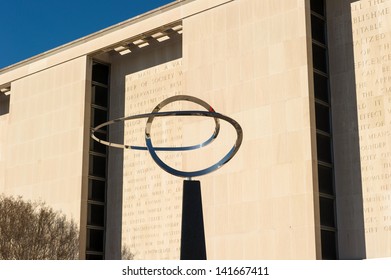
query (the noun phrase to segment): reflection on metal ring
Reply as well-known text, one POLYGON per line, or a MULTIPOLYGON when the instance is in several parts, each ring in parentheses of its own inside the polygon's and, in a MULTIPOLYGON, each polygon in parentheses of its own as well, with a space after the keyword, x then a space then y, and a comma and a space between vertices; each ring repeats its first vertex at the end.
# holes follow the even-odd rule
POLYGON ((139 150, 148 150, 153 159, 157 165, 170 174, 180 177, 189 178, 201 176, 212 172, 220 168, 231 159, 238 151, 243 139, 243 134, 241 126, 233 119, 219 113, 215 112, 211 106, 202 100, 191 96, 181 95, 177 95, 164 100, 155 107, 151 113, 142 114, 124 117, 109 121, 101 124, 92 129, 92 133, 91 137, 98 142, 111 147, 139 150), (200 144, 191 146, 179 147, 154 147, 151 138, 151 129, 154 118, 159 117, 164 117, 167 116, 203 116, 213 118, 215 123, 215 129, 210 138, 200 144), (237 134, 237 138, 233 146, 227 154, 218 162, 204 169, 193 171, 183 171, 175 169, 169 166, 160 159, 155 151, 185 151, 199 149, 208 145, 214 141, 218 135, 220 130, 220 119, 224 120, 231 124, 235 129, 237 134), (124 122, 128 120, 140 119, 148 117, 145 130, 145 136, 146 146, 134 146, 123 144, 114 143, 100 139, 94 133, 101 128, 119 122, 124 122), (188 111, 173 111, 159 112, 163 107, 175 101, 188 101, 200 105, 209 111, 198 111, 194 110, 188 111))

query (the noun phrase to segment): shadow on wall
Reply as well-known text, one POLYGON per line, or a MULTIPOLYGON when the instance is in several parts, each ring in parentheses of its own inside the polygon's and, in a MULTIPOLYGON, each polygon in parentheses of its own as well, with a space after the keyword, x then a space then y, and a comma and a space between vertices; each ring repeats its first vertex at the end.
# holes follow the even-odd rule
POLYGON ((365 230, 363 208, 363 196, 360 157, 359 126, 357 114, 357 94, 354 60, 353 38, 352 11, 351 4, 358 1, 346 0, 326 0, 329 44, 330 87, 333 116, 333 136, 336 202, 338 231, 338 253, 340 259, 366 259, 365 230))

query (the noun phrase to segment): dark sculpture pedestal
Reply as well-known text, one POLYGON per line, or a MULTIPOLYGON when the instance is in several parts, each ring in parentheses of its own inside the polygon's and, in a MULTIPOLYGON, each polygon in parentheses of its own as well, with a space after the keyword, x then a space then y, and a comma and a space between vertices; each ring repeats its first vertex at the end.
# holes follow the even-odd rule
POLYGON ((183 189, 182 219, 181 238, 181 243, 180 260, 206 260, 206 250, 204 229, 202 203, 200 181, 196 181, 184 180, 183 189))

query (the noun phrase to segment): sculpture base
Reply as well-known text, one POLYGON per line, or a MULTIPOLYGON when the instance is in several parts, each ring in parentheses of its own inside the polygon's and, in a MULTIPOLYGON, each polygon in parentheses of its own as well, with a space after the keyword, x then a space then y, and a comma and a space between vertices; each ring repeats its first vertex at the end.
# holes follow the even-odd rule
POLYGON ((202 203, 200 181, 194 181, 184 180, 183 189, 182 219, 181 238, 181 243, 180 260, 206 260, 206 250, 203 218, 202 203))

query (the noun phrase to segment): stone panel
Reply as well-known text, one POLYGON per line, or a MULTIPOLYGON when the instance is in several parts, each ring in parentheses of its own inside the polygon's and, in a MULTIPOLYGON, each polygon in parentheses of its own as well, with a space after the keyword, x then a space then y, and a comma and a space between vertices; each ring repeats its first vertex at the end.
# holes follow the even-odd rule
MULTIPOLYGON (((123 184, 123 212, 122 235, 123 244, 129 246, 137 259, 179 259, 182 194, 182 181, 168 174, 155 164, 147 151, 124 151, 123 184)), ((126 76, 125 81, 126 88, 125 93, 125 115, 133 115, 151 112, 158 103, 171 96, 183 94, 183 82, 182 59, 177 59, 126 76)), ((159 119, 155 118, 152 127, 152 134, 153 144, 157 146, 181 146, 183 133, 180 121, 172 118, 159 119)), ((125 122, 124 133, 124 142, 133 145, 145 146, 144 134, 146 119, 125 122)), ((163 160, 174 168, 182 169, 182 153, 168 152, 159 154, 163 160)), ((173 103, 162 110, 180 110, 182 105, 173 103)))
POLYGON ((357 113, 359 129, 361 171, 362 175, 362 182, 366 249, 367 257, 385 257, 391 254, 391 246, 383 246, 391 243, 391 186, 390 182, 391 176, 391 77, 391 1, 385 0, 368 0, 366 1, 358 1, 351 4, 351 13, 354 53, 354 62, 357 103, 357 113))
MULTIPOLYGON (((313 172, 312 168, 310 103, 308 75, 307 41, 305 8, 302 1, 274 1, 242 0, 228 3, 184 20, 184 45, 183 66, 186 80, 185 89, 188 93, 210 102, 217 111, 232 117, 241 124, 244 134, 243 144, 237 155, 226 166, 214 173, 200 178, 204 204, 205 228, 208 259, 316 259, 313 172)), ((218 158, 235 139, 235 134, 227 125, 222 127, 221 142, 209 154, 209 158, 201 157, 203 162, 218 158)), ((185 131, 184 142, 197 137, 206 127, 201 125, 185 131)), ((184 155, 184 167, 190 168, 189 163, 184 155)))
POLYGON ((84 119, 86 82, 86 56, 59 65, 54 68, 47 69, 11 83, 10 113, 0 117, 0 127, 2 131, 0 139, 0 192, 8 195, 21 196, 25 199, 40 200, 57 210, 61 211, 79 223, 80 217, 83 158, 84 119))

